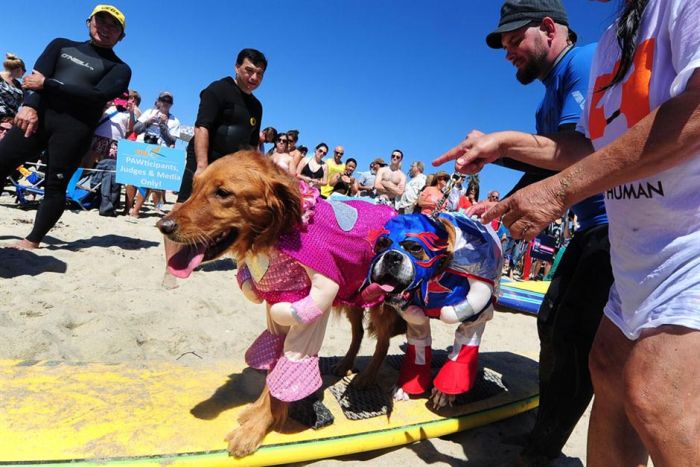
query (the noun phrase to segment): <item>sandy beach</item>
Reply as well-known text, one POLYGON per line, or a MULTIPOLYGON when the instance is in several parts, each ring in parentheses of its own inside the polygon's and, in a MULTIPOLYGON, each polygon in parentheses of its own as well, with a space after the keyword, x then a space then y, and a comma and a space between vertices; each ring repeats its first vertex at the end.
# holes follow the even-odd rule
MULTIPOLYGON (((158 217, 149 204, 141 219, 130 222, 123 216, 115 218, 100 217, 96 211, 67 211, 45 239, 41 249, 31 252, 5 248, 29 233, 36 212, 34 208, 20 209, 6 192, 0 198, 0 340, 0 359, 64 360, 102 362, 141 361, 185 361, 189 364, 205 361, 230 359, 240 361, 246 348, 265 326, 262 306, 248 303, 235 285, 235 263, 227 259, 205 265, 172 291, 160 286, 164 271, 162 237, 154 225, 158 217)), ((374 465, 511 465, 534 421, 533 411, 502 422, 438 439, 427 440, 409 446, 320 461, 305 465, 353 465, 363 463, 374 465)), ((485 351, 510 351, 536 359, 539 349, 535 317, 498 312, 486 329, 481 349, 485 351)), ((576 466, 584 464, 588 410, 564 449, 565 456, 554 461, 554 466, 576 466)), ((349 343, 349 325, 344 318, 331 318, 322 355, 343 355, 349 343)), ((434 346, 443 348, 451 344, 452 330, 444 326, 434 326, 434 346)), ((365 338, 360 355, 371 355, 375 342, 365 338)), ((392 339, 390 353, 398 353, 402 338, 392 339)))

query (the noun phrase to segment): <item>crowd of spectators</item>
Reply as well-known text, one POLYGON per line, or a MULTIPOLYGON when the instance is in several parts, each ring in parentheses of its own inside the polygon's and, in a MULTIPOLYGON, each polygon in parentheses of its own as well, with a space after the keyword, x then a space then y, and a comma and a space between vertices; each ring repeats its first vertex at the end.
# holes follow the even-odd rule
MULTIPOLYGON (((282 132, 273 127, 267 127, 259 131, 258 150, 291 176, 302 180, 318 189, 322 197, 334 199, 355 198, 370 202, 390 205, 401 213, 419 213, 430 214, 440 211, 462 212, 479 201, 479 176, 471 177, 467 184, 463 176, 455 175, 453 179, 445 171, 426 175, 424 163, 417 160, 410 163, 407 173, 403 169, 404 152, 398 148, 390 152, 387 163, 383 157, 374 157, 366 170, 359 170, 357 157, 346 157, 344 145, 336 145, 331 153, 328 145, 321 141, 310 155, 307 146, 299 144, 300 130, 293 129, 282 132)), ((174 148, 178 139, 188 141, 192 136, 181 129, 181 121, 173 114, 174 96, 170 91, 160 91, 152 107, 142 111, 140 107, 142 98, 138 91, 131 89, 106 103, 87 151, 82 157, 81 165, 86 171, 115 172, 119 140, 144 142, 174 148)), ((27 72, 23 60, 11 53, 7 53, 0 82, 0 140, 12 127, 14 117, 23 100, 22 76, 27 72)), ((114 209, 109 215, 125 215, 129 219, 138 218, 147 206, 156 215, 164 214, 165 192, 129 185, 122 187, 118 185, 118 193, 114 209)), ((117 184, 112 180, 112 188, 117 184)))
MULTIPOLYGON (((402 169, 403 153, 399 148, 391 152, 389 164, 381 157, 374 158, 366 171, 359 171, 357 159, 352 157, 344 159, 345 149, 340 145, 335 147, 330 157, 327 157, 329 150, 327 143, 318 143, 310 156, 306 146, 298 145, 300 131, 295 129, 281 132, 273 127, 267 127, 260 131, 259 151, 274 162, 284 171, 318 188, 323 198, 354 197, 372 202, 391 205, 401 213, 444 211, 462 211, 478 201, 479 185, 477 177, 465 186, 461 175, 450 188, 446 190, 450 176, 445 171, 426 175, 424 162, 418 161, 411 162, 407 175, 402 169)), ((132 89, 119 97, 108 102, 95 131, 89 151, 83 157, 81 166, 91 169, 103 160, 116 160, 118 142, 122 139, 172 147, 181 136, 179 119, 170 111, 175 101, 173 94, 165 90, 159 94, 152 108, 140 111, 141 94, 132 89)), ((13 114, 21 102, 22 90, 18 80, 26 70, 21 59, 8 52, 0 88, 0 111, 4 112, 0 118, 0 138, 11 128, 13 114), (17 98, 14 88, 20 93, 17 98)), ((137 218, 149 196, 158 214, 162 213, 165 191, 149 190, 129 185, 124 188, 124 205, 122 214, 137 218)))
MULTIPOLYGON (((323 142, 316 145, 312 154, 308 154, 308 147, 299 144, 300 130, 293 129, 281 132, 272 126, 260 130, 258 150, 290 175, 316 187, 324 198, 359 198, 370 202, 390 205, 401 213, 421 212, 428 214, 438 211, 463 212, 478 201, 479 187, 478 176, 470 177, 469 183, 465 183, 463 175, 452 178, 445 171, 425 175, 425 165, 420 161, 412 161, 406 174, 403 168, 404 152, 398 148, 390 152, 388 164, 383 157, 374 157, 367 170, 359 170, 357 158, 346 157, 344 145, 337 145, 329 155, 329 146, 323 142)), ((138 91, 131 89, 106 103, 87 151, 82 157, 81 165, 85 170, 115 171, 119 140, 129 140, 174 148, 178 139, 188 140, 192 137, 186 132, 181 132, 181 123, 172 111, 175 96, 167 91, 160 92, 151 108, 141 111, 141 96, 138 91)), ((24 62, 12 53, 7 53, 0 82, 0 139, 12 127, 14 117, 23 100, 22 76, 27 72, 24 62)), ((124 201, 119 213, 137 219, 150 197, 155 214, 163 214, 165 192, 128 185, 120 188, 124 201)))

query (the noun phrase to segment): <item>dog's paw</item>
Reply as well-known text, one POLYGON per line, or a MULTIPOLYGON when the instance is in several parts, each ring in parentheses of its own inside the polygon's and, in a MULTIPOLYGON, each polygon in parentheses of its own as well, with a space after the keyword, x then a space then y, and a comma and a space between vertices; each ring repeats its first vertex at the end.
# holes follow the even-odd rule
POLYGON ((338 363, 332 366, 331 373, 335 376, 341 377, 350 376, 353 372, 353 367, 352 362, 348 362, 344 359, 338 363))
POLYGON ((247 456, 256 451, 262 442, 263 437, 257 437, 249 431, 242 428, 237 429, 232 431, 225 436, 225 440, 228 444, 227 449, 230 456, 239 458, 247 456))
POLYGON ((376 380, 372 376, 365 372, 361 372, 352 379, 351 384, 354 388, 359 390, 363 390, 367 389, 375 384, 376 380))
POLYGON ((258 407, 254 404, 248 404, 238 416, 237 419, 238 423, 242 426, 246 424, 249 420, 257 415, 257 411, 258 407))
POLYGON ((393 399, 396 401, 406 401, 410 399, 410 396, 406 393, 405 393, 401 387, 394 387, 393 392, 393 399))
POLYGON ((439 410, 444 407, 448 406, 452 406, 455 400, 456 396, 452 395, 445 394, 440 391, 436 388, 433 388, 431 395, 429 399, 429 402, 434 410, 439 410))

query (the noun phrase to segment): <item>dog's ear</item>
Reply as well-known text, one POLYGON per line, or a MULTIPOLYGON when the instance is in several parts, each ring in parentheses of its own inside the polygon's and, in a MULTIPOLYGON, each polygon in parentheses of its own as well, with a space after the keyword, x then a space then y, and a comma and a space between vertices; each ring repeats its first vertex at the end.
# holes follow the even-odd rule
POLYGON ((301 222, 302 214, 301 194, 298 185, 295 180, 288 180, 289 177, 285 174, 280 174, 280 176, 275 178, 270 185, 270 192, 273 196, 270 197, 269 209, 271 210, 273 217, 283 220, 286 227, 294 227, 301 222))
POLYGON ((281 172, 275 171, 268 174, 263 181, 263 190, 262 197, 265 203, 259 215, 260 225, 265 227, 259 233, 255 244, 265 247, 272 245, 278 240, 279 236, 289 231, 301 223, 302 209, 301 194, 296 180, 281 172))
POLYGON ((447 233, 447 252, 446 257, 442 260, 442 264, 440 265, 440 269, 445 267, 452 261, 455 246, 456 236, 455 228, 453 224, 447 219, 443 217, 438 217, 437 219, 446 231, 447 233))

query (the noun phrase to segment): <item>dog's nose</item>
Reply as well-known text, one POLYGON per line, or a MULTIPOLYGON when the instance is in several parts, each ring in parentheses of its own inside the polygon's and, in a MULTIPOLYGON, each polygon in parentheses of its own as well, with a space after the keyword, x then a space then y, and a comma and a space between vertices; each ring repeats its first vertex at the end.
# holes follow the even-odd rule
POLYGON ((398 265, 402 264, 403 258, 403 256, 398 252, 392 250, 392 251, 387 252, 385 255, 385 259, 389 264, 390 265, 398 265))
POLYGON ((163 218, 156 223, 156 225, 161 232, 166 235, 173 233, 177 228, 177 223, 171 219, 163 218))

